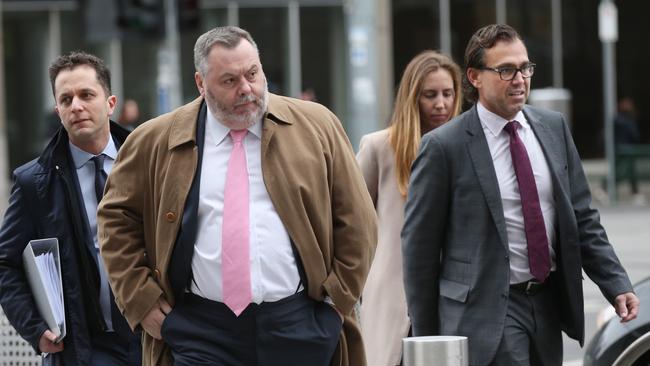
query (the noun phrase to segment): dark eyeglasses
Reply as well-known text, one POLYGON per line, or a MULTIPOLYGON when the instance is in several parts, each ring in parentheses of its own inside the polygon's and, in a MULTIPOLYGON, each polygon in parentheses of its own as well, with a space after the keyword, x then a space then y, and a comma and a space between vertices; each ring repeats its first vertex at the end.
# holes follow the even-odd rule
POLYGON ((522 78, 530 78, 534 73, 535 68, 536 64, 530 63, 520 68, 512 67, 505 67, 495 68, 485 67, 481 67, 480 70, 486 70, 495 72, 499 74, 501 80, 505 81, 509 81, 515 78, 517 72, 521 72, 522 78))

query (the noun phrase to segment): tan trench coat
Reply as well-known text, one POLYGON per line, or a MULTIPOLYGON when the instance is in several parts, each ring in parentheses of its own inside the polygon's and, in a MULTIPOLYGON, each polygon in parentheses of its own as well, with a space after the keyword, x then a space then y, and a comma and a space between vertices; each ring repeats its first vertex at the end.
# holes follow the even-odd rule
MULTIPOLYGON (((264 182, 276 209, 297 249, 305 268, 308 284, 308 296, 320 301, 328 294, 345 317, 341 338, 332 365, 359 366, 366 364, 361 336, 352 310, 360 295, 374 254, 377 233, 375 212, 349 142, 338 119, 327 109, 317 104, 270 94, 268 111, 264 120, 262 142, 262 166, 264 182)), ((174 300, 167 272, 187 197, 196 168, 198 153, 195 143, 196 121, 202 97, 190 103, 144 124, 134 131, 123 145, 107 182, 106 193, 98 209, 98 233, 102 253, 118 305, 131 327, 136 328, 161 295, 173 306, 174 300)), ((171 365, 171 355, 165 343, 145 334, 143 340, 143 365, 171 365)))

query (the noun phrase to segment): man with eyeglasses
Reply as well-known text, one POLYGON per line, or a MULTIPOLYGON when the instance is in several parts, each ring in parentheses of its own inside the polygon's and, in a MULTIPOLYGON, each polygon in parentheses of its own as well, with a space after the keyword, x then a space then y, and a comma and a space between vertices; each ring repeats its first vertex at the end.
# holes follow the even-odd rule
POLYGON ((535 67, 519 34, 508 25, 490 25, 478 30, 470 40, 465 53, 464 92, 475 107, 423 137, 418 155, 413 165, 402 232, 405 288, 413 335, 461 335, 469 338, 470 365, 562 365, 562 331, 584 344, 584 316, 582 286, 582 269, 596 283, 624 323, 636 317, 639 304, 626 273, 609 243, 597 211, 590 207, 590 192, 579 158, 564 117, 559 113, 525 105, 535 67))

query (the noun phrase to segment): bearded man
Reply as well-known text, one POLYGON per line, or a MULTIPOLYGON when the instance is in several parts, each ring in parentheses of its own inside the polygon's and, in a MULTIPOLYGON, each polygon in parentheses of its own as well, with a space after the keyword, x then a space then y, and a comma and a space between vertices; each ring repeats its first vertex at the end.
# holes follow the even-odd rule
POLYGON ((269 94, 257 47, 249 33, 236 27, 221 27, 209 31, 198 38, 194 49, 195 79, 201 98, 140 126, 124 144, 107 183, 106 193, 98 211, 100 247, 117 301, 131 327, 144 329, 143 356, 145 365, 332 365, 365 365, 362 342, 352 311, 360 295, 377 241, 374 209, 349 142, 338 119, 322 105, 269 94))

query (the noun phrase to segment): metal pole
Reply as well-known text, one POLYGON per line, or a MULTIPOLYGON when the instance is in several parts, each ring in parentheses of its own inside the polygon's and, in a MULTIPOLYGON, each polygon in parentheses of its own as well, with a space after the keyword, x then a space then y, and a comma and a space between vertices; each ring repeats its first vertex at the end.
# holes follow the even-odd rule
MULTIPOLYGON (((48 69, 50 63, 61 54, 61 28, 60 11, 57 9, 50 9, 48 13, 48 28, 46 58, 43 62, 44 64, 42 68, 44 76, 43 79, 43 111, 49 113, 53 111, 54 105, 51 86, 50 85, 48 69)), ((42 126, 40 127, 44 128, 47 126, 42 126)))
POLYGON ((495 8, 496 16, 496 22, 499 24, 506 24, 507 22, 507 15, 506 0, 496 0, 495 8))
POLYGON ((467 366, 469 362, 468 341, 467 337, 461 336, 422 336, 403 338, 403 366, 427 366, 431 365, 444 366, 467 366))
POLYGON ((298 1, 289 1, 287 6, 288 16, 288 33, 287 37, 288 45, 288 95, 294 97, 299 97, 302 90, 301 70, 300 19, 300 9, 298 1))
POLYGON ((7 130, 6 122, 5 97, 4 62, 4 44, 3 21, 3 7, 0 5, 0 156, 2 156, 0 159, 0 213, 4 214, 5 209, 9 192, 8 169, 9 162, 7 130))
POLYGON ((181 105, 180 61, 179 59, 180 49, 180 44, 178 28, 176 0, 164 0, 165 22, 165 39, 163 44, 158 53, 158 78, 157 82, 158 94, 158 114, 163 114, 181 105))
POLYGON ((227 21, 228 25, 234 26, 238 26, 239 24, 239 6, 237 2, 235 1, 230 1, 227 5, 227 21))
POLYGON ((172 109, 181 105, 182 101, 182 87, 180 81, 180 40, 178 26, 178 14, 177 1, 173 0, 165 0, 165 20, 167 47, 169 54, 169 58, 171 69, 170 101, 172 109))
POLYGON ((605 127, 606 155, 609 167, 608 172, 607 186, 610 203, 615 204, 617 200, 616 173, 614 130, 614 121, 616 110, 615 106, 616 102, 616 83, 615 46, 614 42, 603 42, 603 62, 604 98, 604 119, 605 127))
POLYGON ((452 51, 451 46, 451 35, 450 12, 450 5, 449 0, 439 0, 439 13, 440 35, 440 50, 450 56, 452 51))
POLYGON ((610 0, 602 0, 599 6, 599 37, 602 43, 603 50, 602 54, 603 70, 603 94, 604 116, 606 157, 608 162, 608 168, 607 187, 609 199, 611 204, 615 204, 617 200, 616 173, 615 148, 614 121, 616 110, 615 106, 616 102, 616 73, 615 44, 618 38, 617 10, 615 4, 610 0))
POLYGON ((42 116, 50 116, 54 111, 55 101, 52 90, 49 77, 49 64, 57 58, 62 53, 61 44, 62 37, 61 28, 61 11, 57 8, 50 8, 48 11, 48 34, 46 35, 45 58, 40 60, 42 73, 41 90, 42 99, 41 102, 40 119, 36 125, 36 133, 39 138, 32 142, 32 151, 39 151, 42 147, 41 143, 42 135, 47 139, 51 138, 47 134, 50 127, 46 121, 42 116))
MULTIPOLYGON (((112 87, 112 94, 118 96, 118 110, 121 111, 124 102, 126 98, 123 88, 123 73, 122 50, 122 41, 119 39, 112 39, 109 44, 109 61, 112 79, 111 83, 112 87)), ((114 114, 112 119, 117 119, 118 114, 114 114)))
POLYGON ((552 0, 551 6, 552 38, 552 46, 553 68, 553 84, 555 88, 563 88, 563 65, 562 61, 563 57, 562 42, 562 15, 561 0, 552 0))
POLYGON ((377 30, 375 26, 376 12, 374 0, 349 0, 346 7, 346 27, 349 52, 349 86, 348 93, 350 102, 347 129, 348 135, 352 144, 356 148, 361 136, 375 130, 380 123, 378 100, 379 96, 377 81, 382 77, 378 72, 377 41, 377 30))

